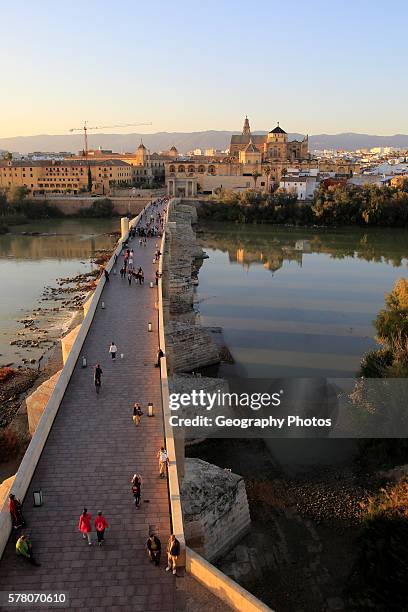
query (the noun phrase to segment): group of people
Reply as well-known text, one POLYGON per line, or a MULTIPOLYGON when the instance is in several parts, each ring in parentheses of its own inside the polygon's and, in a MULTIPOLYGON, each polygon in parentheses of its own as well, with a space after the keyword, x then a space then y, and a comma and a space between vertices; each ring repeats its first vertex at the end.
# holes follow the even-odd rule
MULTIPOLYGON (((166 554, 167 552, 167 562, 166 571, 172 571, 173 575, 176 575, 177 571, 177 561, 180 554, 180 544, 174 534, 171 534, 167 544, 166 554)), ((150 561, 153 562, 156 566, 160 566, 161 552, 161 542, 157 535, 153 533, 149 535, 146 545, 147 550, 150 561)))
MULTIPOLYGON (((80 516, 78 526, 79 531, 82 533, 83 538, 87 540, 89 546, 92 546, 92 538, 91 534, 92 530, 92 525, 91 523, 92 519, 91 515, 85 507, 80 516)), ((96 531, 97 537, 97 542, 99 546, 102 546, 105 541, 105 531, 110 527, 105 517, 103 516, 102 511, 98 511, 94 521, 94 526, 96 531)))
POLYGON ((8 504, 13 530, 16 533, 20 533, 19 537, 17 538, 15 548, 17 556, 21 557, 33 565, 37 566, 41 565, 37 561, 34 555, 33 546, 30 538, 27 533, 23 533, 20 531, 26 527, 26 522, 23 515, 22 506, 21 502, 14 494, 10 493, 9 496, 8 504))
POLYGON ((134 265, 134 253, 133 249, 127 248, 125 252, 124 257, 123 264, 120 270, 120 275, 122 279, 127 279, 130 287, 133 279, 139 282, 139 286, 140 285, 144 284, 144 271, 140 265, 136 272, 134 265))

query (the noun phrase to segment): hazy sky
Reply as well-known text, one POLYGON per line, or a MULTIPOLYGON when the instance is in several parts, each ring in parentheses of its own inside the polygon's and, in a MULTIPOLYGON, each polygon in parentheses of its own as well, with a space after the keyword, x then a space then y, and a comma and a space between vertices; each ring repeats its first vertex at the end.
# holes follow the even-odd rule
POLYGON ((36 134, 63 134, 87 120, 91 126, 152 121, 153 126, 122 131, 198 131, 208 129, 240 129, 246 112, 254 129, 271 129, 278 119, 286 131, 308 133, 352 131, 381 134, 408 133, 408 48, 406 42, 408 7, 406 0, 396 0, 389 4, 375 0, 250 1, 232 0, 156 0, 149 2, 134 0, 73 0, 69 2, 24 0, 20 2, 0 1, 0 137, 36 134))

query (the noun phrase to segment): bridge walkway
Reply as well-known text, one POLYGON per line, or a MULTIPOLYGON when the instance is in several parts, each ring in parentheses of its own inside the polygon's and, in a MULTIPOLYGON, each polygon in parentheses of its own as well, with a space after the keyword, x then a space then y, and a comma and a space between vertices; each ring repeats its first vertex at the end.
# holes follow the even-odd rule
POLYGON ((128 244, 134 249, 135 268, 141 265, 145 274, 145 284, 140 286, 121 279, 118 266, 116 275, 112 274, 103 291, 104 310, 99 305, 82 351, 88 362, 86 370, 77 364, 56 418, 25 500, 24 511, 40 567, 34 567, 15 555, 13 541, 9 542, 0 564, 0 591, 65 592, 69 598, 68 610, 114 611, 119 610, 173 612, 175 605, 175 577, 165 570, 165 548, 170 532, 170 526, 167 482, 158 477, 157 449, 163 444, 163 434, 159 369, 154 367, 158 343, 157 289, 148 287, 154 278, 156 267, 152 260, 158 238, 149 238, 147 247, 140 246, 137 237, 128 244), (89 546, 77 529, 78 519, 85 505, 94 520, 97 510, 102 510, 110 525, 104 547, 95 546, 96 533, 93 529, 94 546, 89 546), (163 549, 161 567, 157 568, 148 561, 145 549, 150 524, 157 526, 163 549), (143 416, 141 426, 136 428, 132 420, 132 406, 137 400, 146 408, 148 402, 154 402, 155 417, 143 416), (140 472, 144 480, 140 510, 135 508, 131 494, 130 481, 134 472, 140 472), (98 361, 103 369, 102 389, 97 397, 93 383, 93 367, 98 361), (40 488, 44 493, 44 506, 37 508, 32 507, 33 491, 40 488), (112 360, 107 350, 113 340, 119 349, 116 363, 112 360), (148 332, 148 321, 152 322, 153 332, 148 332))

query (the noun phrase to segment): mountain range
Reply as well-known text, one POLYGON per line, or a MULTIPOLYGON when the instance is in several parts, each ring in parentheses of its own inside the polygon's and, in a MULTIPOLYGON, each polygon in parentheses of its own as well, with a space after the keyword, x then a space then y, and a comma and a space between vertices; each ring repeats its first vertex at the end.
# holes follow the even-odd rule
MULTIPOLYGON (((204 149, 213 148, 224 150, 228 147, 231 135, 238 132, 208 130, 197 132, 161 132, 150 134, 107 134, 101 133, 88 135, 89 148, 102 148, 120 152, 133 152, 141 142, 152 152, 169 150, 174 144, 180 152, 186 152, 198 148, 204 149)), ((324 149, 338 149, 353 150, 361 148, 371 148, 377 146, 390 146, 398 148, 408 148, 408 135, 398 134, 387 136, 364 134, 350 132, 349 133, 309 135, 309 150, 324 149)), ((83 149, 83 136, 79 134, 64 134, 62 135, 41 135, 0 138, 0 150, 22 153, 31 153, 37 151, 58 152, 62 151, 76 153, 83 149)), ((293 133, 288 135, 290 140, 303 138, 303 134, 293 133)), ((253 134, 265 134, 266 132, 258 131, 253 134)))

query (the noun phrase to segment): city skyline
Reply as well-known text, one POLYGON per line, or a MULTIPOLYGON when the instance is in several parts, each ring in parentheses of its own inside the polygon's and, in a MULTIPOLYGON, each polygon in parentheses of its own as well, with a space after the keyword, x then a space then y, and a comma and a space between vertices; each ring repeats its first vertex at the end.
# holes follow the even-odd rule
POLYGON ((2 6, 1 55, 8 58, 2 66, 3 87, 0 118, 0 137, 26 136, 42 134, 68 134, 70 128, 82 126, 86 118, 91 125, 111 125, 152 121, 152 125, 113 131, 154 133, 164 131, 237 130, 245 114, 251 117, 253 131, 272 129, 278 120, 294 133, 331 133, 352 132, 385 135, 408 133, 405 105, 408 86, 402 79, 407 58, 404 28, 408 9, 402 1, 393 6, 398 19, 385 19, 365 0, 329 6, 320 0, 300 4, 290 13, 278 2, 260 2, 256 6, 238 5, 228 0, 220 4, 210 0, 200 12, 183 0, 170 5, 161 1, 152 8, 125 1, 118 7, 92 0, 85 6, 74 0, 69 8, 46 1, 40 4, 25 3, 23 20, 20 6, 2 6))

